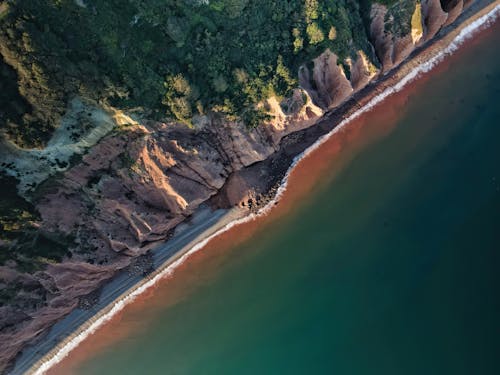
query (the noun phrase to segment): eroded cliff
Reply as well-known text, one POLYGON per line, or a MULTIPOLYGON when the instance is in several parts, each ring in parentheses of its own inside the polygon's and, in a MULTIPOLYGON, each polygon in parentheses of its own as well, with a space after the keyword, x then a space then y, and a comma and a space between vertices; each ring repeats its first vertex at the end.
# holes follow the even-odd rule
MULTIPOLYGON (((25 272, 14 259, 0 267, 0 281, 6 291, 14 288, 22 292, 0 308, 0 342, 6 343, 0 355, 0 369, 4 367, 26 344, 38 337, 63 316, 77 307, 81 300, 97 289, 118 271, 129 266, 134 259, 146 253, 160 242, 167 240, 176 226, 187 219, 201 205, 217 195, 217 200, 210 203, 220 206, 243 204, 252 194, 252 190, 267 185, 265 180, 245 178, 244 169, 268 158, 280 149, 282 139, 289 134, 314 125, 325 111, 334 109, 371 82, 400 64, 414 49, 430 39, 444 26, 454 21, 469 3, 461 0, 442 3, 437 0, 424 0, 415 2, 406 1, 403 10, 374 3, 371 8, 369 27, 373 55, 357 48, 342 62, 336 53, 327 49, 310 63, 299 67, 298 76, 299 86, 287 98, 273 96, 259 104, 272 117, 257 128, 249 129, 240 122, 231 121, 216 113, 192 117, 192 126, 172 121, 149 120, 147 114, 124 113, 112 107, 79 97, 73 99, 60 125, 44 150, 25 150, 5 141, 0 151, 3 171, 18 178, 20 194, 30 200, 41 216, 36 225, 40 232, 71 239, 69 253, 60 263, 50 264, 35 272, 25 272)), ((6 245, 15 246, 15 241, 6 245)))

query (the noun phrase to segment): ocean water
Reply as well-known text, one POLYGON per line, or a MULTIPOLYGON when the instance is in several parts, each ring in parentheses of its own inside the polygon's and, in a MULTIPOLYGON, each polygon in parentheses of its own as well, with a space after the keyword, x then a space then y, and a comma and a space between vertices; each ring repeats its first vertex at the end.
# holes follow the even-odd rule
MULTIPOLYGON (((500 49, 500 29, 497 23, 493 30, 468 46, 410 95, 398 118, 393 131, 362 149, 339 173, 322 176, 312 194, 296 202, 296 208, 230 250, 208 273, 200 269, 183 296, 145 316, 143 324, 76 365, 72 370, 78 374, 378 374, 500 374, 500 49)), ((121 328, 118 322, 114 326, 117 336, 121 328)), ((152 298, 162 298, 162 294, 153 292, 152 298)))

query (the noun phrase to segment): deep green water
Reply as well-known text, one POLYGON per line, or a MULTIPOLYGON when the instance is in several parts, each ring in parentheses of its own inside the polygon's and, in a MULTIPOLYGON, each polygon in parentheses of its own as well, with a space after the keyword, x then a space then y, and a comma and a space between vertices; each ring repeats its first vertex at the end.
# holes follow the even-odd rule
POLYGON ((179 302, 160 312, 144 329, 112 345, 80 366, 79 374, 393 374, 500 374, 500 49, 500 34, 497 26, 495 31, 455 57, 445 72, 427 82, 411 99, 396 129, 388 136, 367 147, 335 179, 326 177, 321 189, 292 214, 263 229, 250 241, 231 253, 214 275, 179 302))

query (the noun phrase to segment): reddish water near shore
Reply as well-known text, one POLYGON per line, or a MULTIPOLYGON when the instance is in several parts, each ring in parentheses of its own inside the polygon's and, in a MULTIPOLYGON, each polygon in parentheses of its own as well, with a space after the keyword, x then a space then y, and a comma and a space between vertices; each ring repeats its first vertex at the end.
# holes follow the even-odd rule
MULTIPOLYGON (((369 145, 373 144, 388 136, 395 128, 401 118, 405 116, 409 102, 421 94, 422 90, 429 90, 429 82, 435 77, 444 73, 472 50, 485 43, 491 43, 492 35, 500 32, 499 24, 480 33, 453 55, 398 93, 391 96, 371 111, 361 116, 301 161, 290 175, 288 188, 280 201, 268 215, 236 227, 212 240, 203 250, 194 254, 169 277, 143 294, 108 323, 87 339, 64 360, 58 365, 50 370, 49 374, 67 374, 78 373, 82 363, 89 361, 99 353, 118 342, 128 340, 136 334, 147 331, 153 321, 159 319, 165 311, 187 299, 202 286, 212 281, 219 273, 226 263, 241 255, 241 245, 253 241, 259 241, 259 232, 265 227, 278 232, 285 230, 290 216, 304 208, 318 192, 329 186, 339 173, 344 170, 357 155, 369 145)), ((245 246, 245 251, 259 252, 263 249, 258 246, 251 247, 245 246)), ((428 128, 423 127, 422 132, 429 132, 428 128)))
POLYGON ((279 219, 297 209, 299 205, 306 204, 309 195, 336 175, 362 147, 389 133, 396 124, 396 121, 409 97, 418 90, 419 83, 416 82, 403 91, 388 98, 383 104, 352 122, 346 129, 330 139, 323 145, 300 162, 290 175, 288 188, 280 201, 268 215, 235 227, 211 240, 203 250, 195 253, 170 276, 140 296, 104 326, 86 340, 62 362, 47 373, 54 375, 72 374, 75 366, 91 357, 107 346, 119 340, 126 340, 128 336, 148 326, 148 321, 152 319, 164 309, 189 295, 191 289, 203 284, 206 279, 210 279, 227 257, 236 256, 237 245, 249 240, 258 233, 260 226, 281 225, 279 219))

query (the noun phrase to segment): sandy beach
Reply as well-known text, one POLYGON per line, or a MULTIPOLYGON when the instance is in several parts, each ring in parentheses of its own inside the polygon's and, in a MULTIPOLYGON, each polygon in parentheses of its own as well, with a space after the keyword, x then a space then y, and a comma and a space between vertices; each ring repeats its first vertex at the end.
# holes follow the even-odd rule
MULTIPOLYGON (((155 271, 145 278, 121 276, 108 284, 97 306, 86 312, 76 311, 57 324, 45 338, 35 347, 26 349, 19 358, 12 373, 43 373, 51 369, 50 373, 68 374, 75 363, 89 356, 99 348, 127 334, 128 329, 117 336, 113 329, 113 324, 143 306, 153 310, 151 293, 162 293, 166 298, 155 298, 163 306, 181 297, 189 287, 189 276, 196 269, 208 267, 203 273, 208 277, 217 270, 217 262, 230 254, 228 250, 236 243, 247 240, 253 236, 260 226, 269 224, 278 218, 297 208, 297 202, 304 199, 315 189, 322 188, 316 182, 320 176, 328 175, 332 179, 361 148, 391 131, 409 98, 416 93, 422 82, 446 67, 445 57, 453 52, 467 39, 459 34, 462 30, 485 15, 499 12, 499 0, 491 3, 475 13, 471 10, 465 12, 459 20, 458 26, 451 26, 442 31, 434 41, 413 55, 409 61, 377 82, 372 84, 346 103, 341 109, 325 116, 316 128, 304 133, 308 141, 301 146, 314 145, 305 152, 299 147, 292 148, 297 156, 278 193, 277 199, 256 215, 240 209, 222 210, 212 213, 202 210, 190 225, 180 228, 172 240, 155 251, 155 271), (414 74, 415 69, 431 59, 435 61, 414 74), (71 356, 55 367, 74 348, 71 356), (175 271, 175 278, 167 278, 175 271), (124 312, 123 307, 133 301, 124 312), (439 51, 446 51, 437 57, 439 51), (445 49, 453 43, 453 48, 445 49)), ((487 24, 473 25, 475 33, 487 24)))

